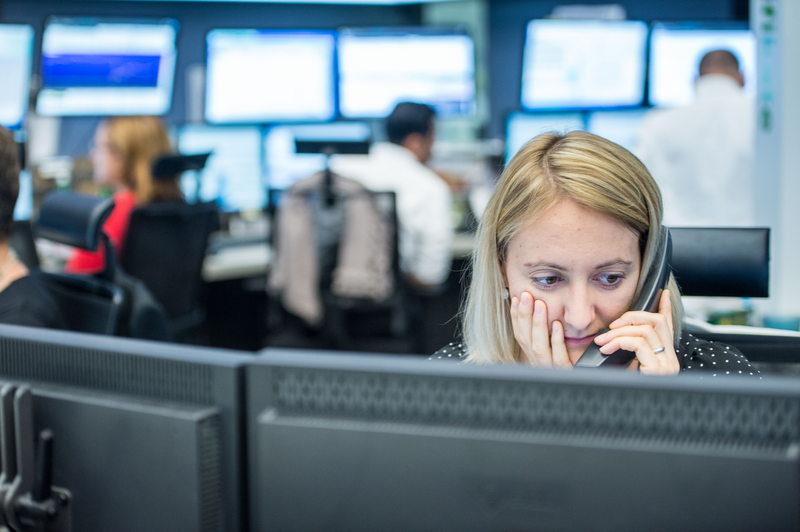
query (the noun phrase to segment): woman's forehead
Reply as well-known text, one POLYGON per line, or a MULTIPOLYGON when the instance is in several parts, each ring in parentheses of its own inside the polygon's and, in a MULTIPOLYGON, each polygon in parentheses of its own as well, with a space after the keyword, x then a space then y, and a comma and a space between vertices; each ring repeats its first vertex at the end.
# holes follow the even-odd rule
POLYGON ((568 200, 560 202, 526 225, 510 242, 509 251, 524 260, 558 260, 571 263, 588 261, 593 262, 601 258, 631 260, 639 256, 639 236, 637 232, 625 224, 609 216, 588 210, 574 202, 568 200))

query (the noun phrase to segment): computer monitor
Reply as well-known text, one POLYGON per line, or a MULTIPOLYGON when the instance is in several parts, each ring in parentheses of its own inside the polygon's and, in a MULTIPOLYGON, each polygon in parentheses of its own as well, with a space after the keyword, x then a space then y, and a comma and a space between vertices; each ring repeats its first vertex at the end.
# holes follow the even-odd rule
POLYGON ((647 109, 639 109, 604 111, 596 111, 588 113, 586 131, 605 138, 612 141, 630 151, 633 151, 641 124, 647 109))
POLYGON ((243 430, 243 365, 253 357, 234 352, 43 329, 0 325, 0 381, 30 384, 33 394, 34 424, 36 431, 51 428, 55 434, 53 484, 71 490, 73 529, 87 531, 130 530, 213 531, 244 530, 244 458, 240 441, 243 430))
POLYGON ((270 189, 286 189, 300 179, 309 177, 325 168, 326 156, 321 154, 297 154, 295 140, 318 141, 365 141, 371 139, 371 130, 367 123, 359 122, 335 122, 326 124, 315 124, 273 127, 267 132, 264 139, 265 171, 270 189))
POLYGON ((246 368, 250 530, 599 530, 795 530, 800 524, 797 503, 800 498, 800 382, 795 379, 710 379, 688 374, 674 377, 650 377, 619 370, 562 371, 516 365, 472 365, 387 356, 312 353, 286 350, 267 350, 246 368))
POLYGON ((38 96, 36 109, 38 114, 52 116, 112 115, 162 115, 168 112, 171 105, 176 59, 175 43, 178 26, 176 21, 171 20, 149 23, 116 23, 87 19, 55 19, 49 21, 43 35, 41 68, 42 88, 38 96))
POLYGON ((24 121, 29 101, 29 89, 32 65, 34 30, 30 25, 24 25, 0 24, 0 65, 2 65, 2 81, 0 85, 0 125, 8 129, 19 129, 24 121))
POLYGON ((571 131, 584 129, 583 113, 573 112, 567 113, 512 113, 508 116, 506 126, 506 161, 510 161, 521 147, 534 137, 542 133, 553 131, 564 133, 571 131))
POLYGON ((343 29, 338 36, 339 106, 341 115, 348 118, 382 118, 388 116, 397 103, 406 101, 429 104, 436 109, 440 117, 470 115, 475 111, 474 46, 470 37, 463 33, 418 27, 391 29, 343 29))
POLYGON ((227 126, 187 125, 179 129, 177 143, 179 151, 184 154, 211 153, 204 169, 198 173, 194 171, 185 172, 182 177, 182 188, 188 201, 216 201, 222 211, 237 212, 262 209, 266 203, 266 192, 262 169, 262 136, 260 128, 256 126, 227 126))
POLYGON ((335 33, 327 31, 289 31, 227 30, 217 29, 207 34, 207 56, 205 118, 209 123, 261 123, 315 121, 324 121, 335 118, 334 58, 335 52, 335 33))
POLYGON ((527 110, 621 107, 641 105, 644 98, 645 64, 648 27, 643 21, 533 20, 528 23, 523 57, 521 95, 521 106, 527 110))
POLYGON ((754 97, 756 93, 757 78, 756 61, 756 37, 746 24, 668 23, 655 23, 652 28, 650 42, 649 81, 649 101, 651 105, 669 107, 688 105, 694 98, 694 84, 697 77, 700 60, 707 52, 722 49, 730 51, 737 57, 745 82, 745 92, 754 97))

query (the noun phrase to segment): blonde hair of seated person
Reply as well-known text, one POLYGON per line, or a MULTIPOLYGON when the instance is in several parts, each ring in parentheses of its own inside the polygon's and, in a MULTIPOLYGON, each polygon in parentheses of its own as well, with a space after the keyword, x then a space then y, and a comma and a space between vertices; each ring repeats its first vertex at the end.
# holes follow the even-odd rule
MULTIPOLYGON (((469 361, 480 363, 500 362, 511 363, 521 360, 521 350, 514 337, 510 313, 510 299, 503 297, 504 284, 501 267, 507 252, 509 242, 532 221, 563 200, 570 200, 585 208, 623 223, 641 235, 642 266, 634 299, 638 297, 652 264, 659 232, 663 214, 662 198, 658 186, 643 164, 631 153, 613 142, 585 132, 576 131, 565 134, 549 133, 538 136, 530 141, 513 157, 500 178, 480 222, 475 250, 472 259, 472 279, 463 311, 463 334, 469 361)), ((683 314, 679 290, 672 276, 668 286, 672 307, 675 342, 679 338, 683 314)))
POLYGON ((123 185, 135 193, 138 205, 145 205, 154 201, 167 201, 183 198, 178 178, 155 180, 152 175, 152 164, 159 156, 171 153, 172 149, 165 126, 159 118, 151 116, 125 116, 108 119, 106 123, 109 147, 121 160, 121 174, 119 178, 123 185))

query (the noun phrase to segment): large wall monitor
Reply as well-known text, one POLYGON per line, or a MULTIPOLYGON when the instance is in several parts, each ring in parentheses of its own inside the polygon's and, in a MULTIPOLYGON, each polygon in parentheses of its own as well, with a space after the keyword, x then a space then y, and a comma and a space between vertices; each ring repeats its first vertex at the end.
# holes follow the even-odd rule
POLYGON ((177 22, 169 20, 158 23, 112 23, 83 19, 52 19, 44 30, 41 67, 42 87, 38 97, 37 110, 38 114, 54 116, 164 114, 170 110, 176 61, 176 46, 177 22))
POLYGON ((434 107, 440 116, 466 115, 473 114, 475 107, 474 49, 472 39, 465 34, 420 28, 404 29, 342 30, 339 35, 339 104, 341 116, 352 118, 385 118, 399 102, 408 101, 428 104, 434 107))
POLYGON ((187 125, 179 130, 177 142, 179 151, 184 154, 195 154, 212 152, 202 172, 185 172, 182 178, 182 187, 188 201, 216 201, 224 212, 237 212, 262 209, 266 202, 266 195, 264 181, 262 174, 262 136, 259 126, 223 126, 187 125))
POLYGON ((523 57, 521 103, 528 110, 617 107, 636 106, 641 104, 644 98, 646 50, 648 28, 644 22, 633 21, 535 20, 528 23, 523 57))
POLYGON ((0 71, 2 71, 0 86, 0 125, 8 129, 18 129, 23 123, 28 106, 29 98, 29 88, 32 65, 34 31, 32 27, 27 25, 14 25, 0 24, 0 71))
POLYGON ((263 123, 331 120, 335 115, 334 60, 335 50, 335 36, 333 32, 236 30, 212 30, 207 37, 207 58, 205 118, 210 123, 263 123))
POLYGON ((506 127, 506 161, 510 161, 521 147, 534 137, 542 133, 554 131, 561 133, 584 129, 584 121, 583 114, 578 112, 571 112, 567 113, 537 113, 533 114, 519 113, 513 113, 508 117, 506 127))
POLYGON ((645 109, 632 109, 628 110, 596 111, 588 114, 586 122, 586 131, 605 138, 612 141, 630 151, 633 151, 642 121, 647 110, 645 109))
POLYGON ((678 106, 690 104, 694 96, 694 84, 697 77, 700 60, 709 51, 723 49, 730 51, 737 57, 745 80, 745 91, 753 97, 756 93, 756 36, 743 24, 676 23, 672 24, 653 24, 650 45, 649 83, 649 103, 655 106, 678 106))
POLYGON ((265 172, 270 188, 279 189, 287 188, 299 180, 308 177, 325 168, 326 156, 321 154, 297 154, 295 144, 295 140, 350 141, 365 141, 370 139, 371 131, 368 125, 362 122, 336 122, 327 124, 278 126, 271 128, 265 136, 264 142, 265 164, 265 172))

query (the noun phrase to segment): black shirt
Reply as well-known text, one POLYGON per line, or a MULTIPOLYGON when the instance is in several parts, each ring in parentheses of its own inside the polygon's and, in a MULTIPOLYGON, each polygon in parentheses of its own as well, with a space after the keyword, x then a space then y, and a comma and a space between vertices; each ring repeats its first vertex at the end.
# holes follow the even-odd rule
POLYGON ((55 300, 40 280, 38 272, 31 272, 30 274, 14 281, 0 293, 0 323, 38 327, 65 329, 66 323, 55 300))
MULTIPOLYGON (((697 338, 688 333, 682 333, 676 348, 676 354, 680 363, 681 371, 702 371, 708 373, 713 377, 728 375, 736 375, 751 376, 761 378, 760 373, 745 357, 740 351, 733 347, 716 342, 711 342, 697 338)), ((463 361, 467 354, 465 346, 461 343, 451 343, 432 355, 428 360, 444 360, 463 361)))

